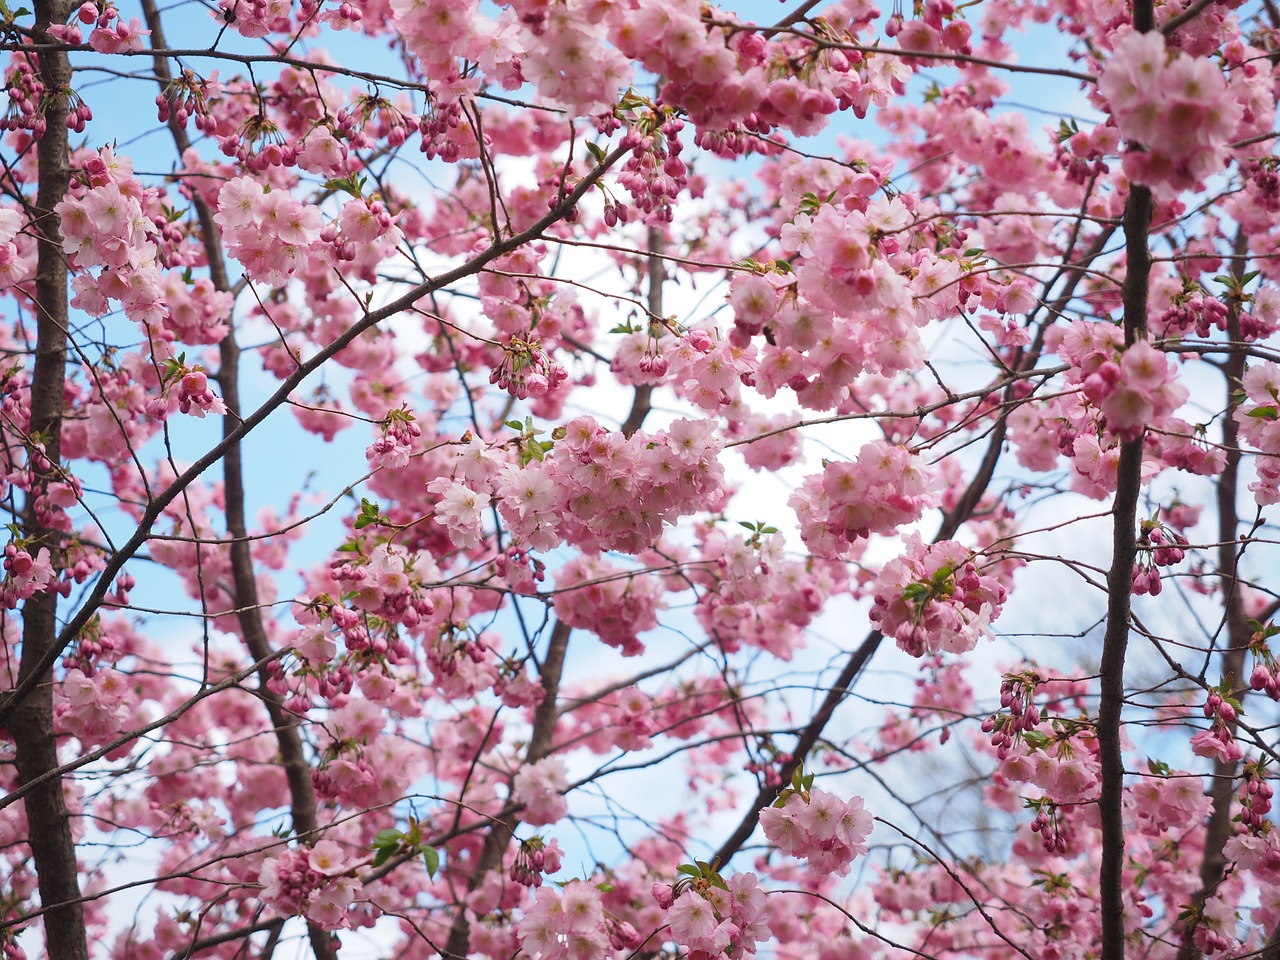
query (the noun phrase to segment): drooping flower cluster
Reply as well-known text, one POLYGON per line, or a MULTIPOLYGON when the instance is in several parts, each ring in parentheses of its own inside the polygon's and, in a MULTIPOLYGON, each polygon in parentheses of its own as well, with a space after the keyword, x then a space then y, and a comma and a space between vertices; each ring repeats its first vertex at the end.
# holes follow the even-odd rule
POLYGON ((906 539, 907 553, 885 565, 876 581, 873 606, 869 616, 884 634, 895 638, 900 648, 917 657, 940 652, 963 653, 974 648, 979 638, 989 633, 988 624, 1000 614, 1007 591, 996 577, 980 575, 970 552, 958 542, 949 540, 926 545, 916 534, 906 539))
POLYGON ((721 443, 714 433, 715 421, 682 419, 674 421, 667 429, 650 434, 641 431, 629 438, 600 427, 592 417, 579 417, 566 424, 566 434, 549 466, 549 479, 557 491, 560 507, 560 533, 564 540, 586 549, 609 549, 636 554, 656 541, 665 524, 715 501, 722 489, 723 469, 717 458, 721 443))
POLYGON ((785 853, 807 860, 815 871, 846 876, 855 857, 867 853, 866 841, 872 829, 872 816, 864 807, 860 796, 845 801, 823 789, 812 787, 812 775, 802 775, 798 768, 792 786, 783 790, 776 802, 761 812, 760 822, 767 838, 785 853))
POLYGON ((1122 441, 1136 439, 1149 427, 1175 427, 1170 418, 1187 398, 1189 392, 1175 380, 1176 371, 1163 353, 1143 339, 1125 347, 1121 328, 1112 324, 1076 320, 1061 337, 1061 352, 1074 366, 1068 377, 1080 385, 1083 396, 1105 416, 1106 432, 1122 441))
POLYGON ((808 477, 789 501, 800 522, 801 535, 811 551, 819 556, 838 557, 845 555, 854 542, 874 534, 888 535, 918 519, 926 508, 937 503, 937 483, 919 457, 904 447, 878 440, 864 445, 853 462, 827 462, 822 474, 808 477))
POLYGON ((321 840, 311 848, 292 848, 264 861, 257 880, 262 885, 261 898, 281 916, 303 915, 327 931, 350 927, 347 907, 362 894, 362 886, 353 874, 355 864, 349 862, 340 845, 334 840, 321 840))
POLYGON ((690 960, 737 959, 756 955, 757 945, 771 937, 765 892, 754 873, 736 873, 726 881, 706 864, 682 865, 681 872, 685 874, 675 885, 654 883, 652 894, 659 907, 665 910, 671 938, 687 950, 690 960))
POLYGON ((564 760, 558 756, 550 756, 536 762, 523 764, 516 774, 512 786, 512 799, 524 806, 523 820, 533 826, 542 826, 555 823, 567 814, 568 806, 563 794, 568 785, 567 769, 564 760))
POLYGON ((663 587, 659 578, 637 576, 598 557, 583 555, 572 560, 557 571, 555 609, 560 620, 573 627, 589 629, 605 643, 618 647, 624 656, 634 656, 643 652, 644 648, 637 635, 656 627, 663 587))
POLYGON ((1129 32, 1114 43, 1112 53, 1098 81, 1098 92, 1105 98, 1120 132, 1132 143, 1125 160, 1125 172, 1136 182, 1188 187, 1223 169, 1227 146, 1245 113, 1228 88, 1222 72, 1211 60, 1170 50, 1161 31, 1129 32))
POLYGON ((1251 365, 1245 373, 1242 382, 1245 398, 1234 414, 1242 438, 1262 453, 1254 460, 1257 477, 1248 487, 1261 507, 1280 501, 1280 366, 1270 362, 1251 365))
POLYGON ((545 874, 553 874, 559 871, 562 863, 563 852, 554 838, 547 843, 541 836, 535 836, 522 841, 508 871, 509 878, 515 882, 527 887, 541 887, 545 874))
POLYGON ((1209 730, 1201 730, 1192 736, 1190 741, 1193 752, 1199 756, 1213 759, 1226 763, 1234 763, 1242 758, 1243 750, 1235 735, 1235 723, 1238 717, 1241 704, 1227 690, 1211 689, 1202 710, 1205 717, 1211 721, 1209 730))
POLYGON ((1241 788, 1240 798, 1241 808, 1240 819, 1247 832, 1257 835, 1272 828, 1267 819, 1274 791, 1267 780, 1265 755, 1262 759, 1244 764, 1244 781, 1241 788))
POLYGON ((544 886, 538 888, 533 905, 525 911, 517 926, 521 946, 532 960, 603 960, 610 950, 623 950, 636 946, 641 939, 632 925, 605 912, 599 887, 581 880, 572 880, 558 890, 544 886))
POLYGON ((50 550, 46 547, 41 547, 32 555, 31 551, 10 542, 5 546, 3 564, 5 578, 0 585, 0 601, 6 609, 16 609, 20 602, 46 589, 56 581, 57 574, 52 564, 50 550))
POLYGON ((1141 551, 1134 566, 1132 581, 1132 592, 1136 595, 1158 595, 1162 589, 1162 582, 1158 567, 1171 566, 1181 562, 1185 557, 1185 549, 1189 543, 1182 534, 1167 528, 1156 519, 1142 522, 1139 544, 1141 551))

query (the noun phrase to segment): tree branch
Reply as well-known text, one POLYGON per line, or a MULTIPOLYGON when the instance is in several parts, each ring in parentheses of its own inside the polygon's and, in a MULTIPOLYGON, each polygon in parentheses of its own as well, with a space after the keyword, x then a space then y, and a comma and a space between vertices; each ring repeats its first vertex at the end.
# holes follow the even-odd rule
MULTIPOLYGON (((57 628, 58 592, 53 584, 27 599, 22 608, 22 652, 17 685, 5 704, 0 725, 7 721, 15 743, 19 784, 32 786, 24 802, 30 847, 34 859, 41 903, 48 910, 43 920, 48 954, 61 960, 87 960, 88 950, 78 879, 77 853, 60 776, 42 777, 59 766, 53 719, 52 665, 62 648, 57 628), (33 696, 18 697, 18 690, 35 691, 33 696)), ((29 228, 38 236, 34 310, 38 337, 30 390, 28 468, 32 475, 23 517, 23 533, 34 555, 37 547, 50 550, 56 568, 62 565, 62 533, 45 525, 39 504, 50 482, 59 477, 68 338, 68 270, 55 206, 64 199, 70 183, 67 119, 71 70, 66 52, 51 51, 38 56, 38 70, 47 95, 42 108, 47 127, 36 145, 38 170, 37 213, 29 228), (34 449, 42 441, 44 451, 34 449)), ((42 39, 48 26, 65 22, 71 9, 69 0, 36 0, 35 36, 42 39)))
MULTIPOLYGON (((1133 571, 1137 550, 1135 523, 1140 489, 1144 437, 1140 436, 1122 445, 1118 466, 1117 487, 1113 507, 1113 557, 1107 580, 1108 606, 1100 673, 1100 697, 1097 730, 1100 752, 1101 782, 1099 809, 1101 824, 1100 906, 1102 927, 1101 960, 1123 960, 1125 949, 1123 870, 1125 857, 1123 802, 1124 774, 1120 732, 1124 694, 1124 667, 1128 639, 1133 571)), ((1151 192, 1146 186, 1132 184, 1124 213, 1126 241, 1126 273, 1122 290, 1126 346, 1146 338, 1150 269, 1149 230, 1154 207, 1151 192)), ((1154 28, 1153 0, 1135 0, 1133 19, 1135 28, 1144 33, 1154 28)))

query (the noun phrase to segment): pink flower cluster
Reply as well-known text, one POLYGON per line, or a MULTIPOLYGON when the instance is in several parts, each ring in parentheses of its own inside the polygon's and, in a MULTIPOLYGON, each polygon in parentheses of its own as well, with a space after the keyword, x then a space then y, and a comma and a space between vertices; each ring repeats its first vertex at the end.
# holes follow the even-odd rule
POLYGON ((132 320, 159 322, 165 313, 156 263, 155 224, 144 209, 143 201, 152 202, 125 170, 114 170, 107 166, 105 179, 93 178, 90 187, 77 197, 69 197, 54 207, 61 219, 63 246, 77 268, 100 266, 105 268, 98 280, 82 272, 72 281, 76 296, 73 304, 96 316, 108 312, 108 298, 121 301, 132 320))
POLYGON ((218 209, 214 219, 222 229, 228 252, 239 260, 251 278, 275 285, 282 285, 296 272, 303 272, 305 261, 316 253, 311 249, 321 238, 323 222, 319 208, 299 200, 286 190, 269 190, 257 177, 241 176, 227 182, 218 194, 218 209))
POLYGON ((756 874, 736 873, 726 882, 716 877, 714 883, 704 879, 692 881, 683 880, 675 886, 659 883, 653 884, 652 893, 659 907, 666 910, 672 939, 687 950, 688 960, 717 960, 756 955, 757 945, 771 937, 765 891, 760 887, 756 874))
POLYGON ((1061 352, 1075 367, 1068 377, 1080 384, 1083 395, 1106 416, 1106 430, 1120 440, 1136 439, 1149 426, 1162 427, 1188 396, 1187 390, 1174 381, 1175 371, 1166 356, 1146 341, 1139 341, 1123 348, 1121 329, 1115 325, 1076 320, 1062 337, 1061 352))
POLYGON ((1202 709, 1204 716, 1212 721, 1209 730, 1201 730, 1191 737, 1191 749, 1196 755, 1228 763, 1239 761, 1243 755, 1243 751, 1233 732, 1238 713, 1239 703, 1212 689, 1202 709))
POLYGON ((519 399, 542 396, 561 387, 568 378, 568 371, 550 356, 543 347, 542 339, 529 333, 511 335, 504 346, 503 359, 490 373, 489 381, 519 399))
POLYGON ((1275 627, 1269 622, 1262 630, 1255 633, 1251 641, 1250 648, 1256 659, 1250 678, 1250 687, 1255 691, 1264 693, 1273 700, 1280 701, 1280 668, 1266 641, 1274 635, 1275 627))
POLYGON ((492 499, 486 494, 478 493, 465 483, 442 477, 431 481, 427 486, 427 491, 440 497, 434 509, 436 523, 441 524, 449 531, 450 539, 456 546, 466 549, 477 546, 482 540, 484 514, 492 499))
POLYGON ((1262 760, 1245 764, 1244 777, 1240 797, 1241 809, 1240 820, 1248 832, 1258 834, 1270 829, 1267 819, 1267 815, 1271 808, 1274 791, 1267 781, 1265 764, 1262 760))
POLYGON ((759 820, 766 836, 780 851, 807 860, 816 872, 846 876, 854 858, 867 852, 866 841, 872 827, 872 815, 864 809, 862 798, 855 797, 846 802, 835 795, 819 788, 796 790, 788 788, 777 803, 761 812, 759 820))
POLYGON ((90 674, 76 667, 67 671, 61 689, 62 698, 55 708, 55 713, 61 729, 76 737, 86 746, 108 741, 130 726, 130 717, 136 718, 136 694, 126 675, 109 668, 98 669, 90 674))
POLYGON ((610 950, 620 951, 636 946, 641 939, 632 925, 605 912, 599 888, 587 882, 573 879, 558 890, 544 886, 538 888, 533 906, 527 909, 517 925, 518 934, 524 951, 532 960, 604 960, 610 950))
POLYGON ((524 805, 523 820, 534 827, 552 824, 563 818, 569 809, 564 793, 568 786, 567 768, 563 759, 557 756, 550 756, 533 763, 526 763, 521 766, 513 779, 511 796, 514 801, 524 805))
POLYGON ((999 769, 1001 775, 1012 781, 1029 782, 1038 787, 1056 803, 1064 804, 1081 802, 1090 799, 1101 778, 1097 758, 1092 749, 1092 741, 1087 742, 1068 736, 1051 740, 1042 734, 1025 735, 1002 760, 999 769))
POLYGON ((48 588, 56 579, 56 573, 52 565, 50 550, 46 547, 40 548, 34 556, 26 549, 10 542, 4 549, 3 567, 6 575, 0 586, 0 603, 7 609, 16 609, 20 602, 48 588))
POLYGON ((980 575, 967 548, 955 541, 948 540, 925 545, 917 534, 906 538, 907 553, 885 565, 876 581, 873 606, 869 616, 884 634, 895 638, 899 647, 913 656, 940 652, 963 653, 973 649, 981 636, 989 634, 988 624, 1000 614, 1007 592, 997 577, 980 575))
POLYGON ((808 477, 788 501, 799 518, 802 538, 815 555, 835 558, 844 556, 853 543, 872 534, 893 535, 900 527, 918 520, 925 509, 937 503, 937 484, 918 457, 907 448, 882 441, 872 441, 861 448, 855 462, 827 462, 822 474, 808 477))
POLYGON ((1162 592, 1162 582, 1158 567, 1175 565, 1185 559, 1185 549, 1188 545, 1187 539, 1179 533, 1167 529, 1157 521, 1143 521, 1139 545, 1150 549, 1142 550, 1134 567, 1132 581, 1132 592, 1136 595, 1148 594, 1155 596, 1162 592))
POLYGON ((689 567, 688 579, 703 589, 696 611, 698 620, 724 651, 732 653, 745 644, 763 649, 784 660, 790 659, 794 650, 803 642, 803 632, 844 577, 838 565, 785 556, 785 540, 778 532, 749 538, 716 527, 704 534, 700 562, 689 567))
POLYGON ((567 107, 573 116, 591 116, 610 112, 620 92, 631 84, 633 70, 631 63, 613 46, 606 42, 607 20, 598 13, 583 16, 589 5, 576 3, 551 3, 542 8, 541 15, 520 32, 525 50, 519 68, 520 77, 536 86, 541 96, 567 107))
POLYGON ((1001 761, 1006 758, 1022 735, 1035 729, 1041 721, 1041 713, 1035 702, 1036 691, 1042 680, 1033 669, 1016 674, 1005 674, 1002 680, 1000 701, 1002 710, 1009 711, 983 719, 981 730, 991 736, 991 743, 1001 761))
POLYGON ((637 656, 645 650, 637 635, 658 626, 657 613, 660 607, 663 590, 661 579, 649 576, 637 576, 598 557, 583 555, 571 560, 557 571, 554 604, 558 618, 569 626, 591 630, 604 642, 619 649, 624 656, 637 656))
POLYGON ((181 375, 178 402, 180 412, 202 418, 209 412, 220 416, 228 411, 223 400, 215 395, 209 387, 208 377, 201 366, 197 364, 181 375))
POLYGON ((1254 458, 1257 480, 1250 483, 1248 489, 1253 492, 1257 503, 1262 506, 1280 502, 1280 366, 1267 362, 1249 366, 1241 381, 1246 401, 1240 404, 1234 414, 1241 438, 1256 447, 1262 455, 1254 458))
MULTIPOLYGON (((723 468, 717 458, 721 444, 716 435, 716 421, 680 419, 654 434, 639 432, 629 438, 600 427, 592 417, 584 416, 568 422, 566 438, 558 444, 546 475, 558 497, 560 537, 586 550, 614 550, 635 554, 656 542, 666 523, 705 508, 722 494, 723 468)), ((521 534, 519 525, 512 532, 521 534)))
POLYGON ((1232 95, 1220 67, 1209 59, 1170 50, 1161 31, 1129 32, 1118 40, 1098 82, 1098 93, 1106 99, 1116 125, 1132 146, 1125 158, 1125 172, 1133 181, 1154 185, 1167 184, 1177 189, 1190 188, 1208 176, 1222 171, 1227 155, 1226 146, 1241 123, 1245 111, 1232 95))
POLYGON ((421 436, 422 430, 416 423, 413 415, 406 407, 389 411, 380 423, 381 435, 366 448, 365 454, 372 468, 397 468, 406 466, 413 452, 415 439, 421 436))
POLYGON ((325 930, 349 928, 348 907, 362 892, 361 882, 352 875, 355 865, 347 861, 340 845, 334 840, 321 840, 308 850, 303 848, 289 849, 277 857, 270 858, 263 863, 258 879, 262 886, 261 898, 281 916, 304 915, 325 930))
POLYGON ((541 887, 545 875, 557 873, 561 867, 563 852, 555 839, 545 843, 541 836, 535 836, 521 842, 508 873, 511 880, 526 887, 541 887))

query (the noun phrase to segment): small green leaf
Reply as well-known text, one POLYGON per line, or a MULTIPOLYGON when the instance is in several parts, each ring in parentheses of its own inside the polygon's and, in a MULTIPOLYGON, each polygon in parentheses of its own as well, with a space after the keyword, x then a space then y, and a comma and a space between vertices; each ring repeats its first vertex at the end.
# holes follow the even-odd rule
POLYGON ((433 879, 440 866, 440 854, 438 850, 430 845, 423 848, 423 858, 429 877, 433 879))
POLYGON ((586 148, 598 164, 603 164, 606 158, 605 152, 596 144, 588 141, 584 144, 586 148))
POLYGON ((928 598, 932 592, 929 586, 920 582, 914 582, 909 584, 903 589, 902 596, 904 600, 914 603, 922 602, 928 598))
POLYGON ((1270 420, 1280 419, 1280 413, 1275 405, 1270 405, 1255 408, 1246 414, 1252 418, 1260 418, 1270 420))
POLYGON ((372 844, 373 849, 379 849, 387 847, 393 848, 399 845, 404 837, 404 833, 396 829, 385 829, 376 834, 372 844))
POLYGON ((677 869, 677 873, 695 878, 701 878, 703 875, 701 871, 697 866, 690 864, 681 864, 677 869))

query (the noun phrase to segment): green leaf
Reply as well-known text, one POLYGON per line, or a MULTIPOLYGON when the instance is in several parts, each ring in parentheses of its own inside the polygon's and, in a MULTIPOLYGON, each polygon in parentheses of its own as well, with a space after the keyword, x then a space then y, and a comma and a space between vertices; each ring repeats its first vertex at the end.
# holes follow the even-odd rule
POLYGON ((1256 408, 1248 412, 1246 415, 1252 418, 1261 418, 1269 420, 1273 420, 1280 419, 1280 413, 1275 405, 1269 405, 1256 408))
POLYGON ((928 599, 932 592, 928 585, 920 582, 914 582, 909 584, 903 589, 902 596, 904 600, 913 603, 923 602, 924 600, 928 599))
POLYGON ((379 504, 362 498, 361 503, 361 512, 353 524, 356 529, 361 529, 372 524, 376 524, 381 523, 384 519, 381 514, 379 504))
POLYGON ((598 164, 603 164, 606 158, 605 152, 595 143, 589 141, 584 144, 587 150, 592 156, 598 164))
POLYGON ((373 849, 380 849, 389 847, 393 849, 399 845, 405 836, 402 831, 395 829, 384 829, 376 834, 372 844, 373 849))
POLYGON ((423 848, 423 858, 429 877, 433 879, 440 866, 440 854, 438 850, 430 845, 423 848))
POLYGON ((606 882, 602 882, 596 885, 596 889, 603 893, 613 892, 616 888, 613 884, 606 882))
POLYGON ((363 189, 368 178, 352 176, 344 178, 327 180, 324 185, 325 190, 345 192, 358 199, 362 196, 363 189))
POLYGON ((690 864, 681 864, 677 869, 677 873, 695 878, 702 878, 703 874, 697 866, 690 864))

